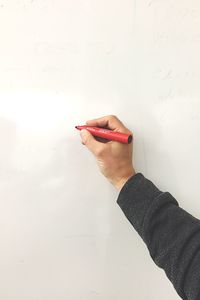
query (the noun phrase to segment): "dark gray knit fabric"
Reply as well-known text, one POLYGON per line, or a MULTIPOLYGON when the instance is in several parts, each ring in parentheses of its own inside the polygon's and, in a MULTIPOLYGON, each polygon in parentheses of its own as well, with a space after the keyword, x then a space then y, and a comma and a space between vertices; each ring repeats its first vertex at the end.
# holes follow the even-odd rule
POLYGON ((200 300, 200 221, 184 210, 179 207, 178 203, 170 193, 161 191, 149 180, 140 173, 138 173, 127 181, 121 190, 118 197, 117 202, 130 222, 146 244, 152 258, 157 265, 164 270, 180 297, 185 300, 200 300))

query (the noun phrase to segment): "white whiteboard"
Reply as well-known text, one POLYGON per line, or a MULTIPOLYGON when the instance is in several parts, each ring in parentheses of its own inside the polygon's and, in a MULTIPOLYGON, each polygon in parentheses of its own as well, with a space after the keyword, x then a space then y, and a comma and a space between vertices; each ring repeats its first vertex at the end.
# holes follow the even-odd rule
POLYGON ((130 0, 34 0, 30 1, 20 0, 2 1, 0 7, 0 139, 0 298, 6 300, 147 300, 175 300, 179 298, 162 270, 154 265, 143 242, 125 218, 116 202, 118 193, 100 173, 94 158, 81 143, 79 133, 73 126, 84 124, 86 120, 112 114, 116 114, 135 135, 134 158, 136 171, 141 172, 164 191, 169 191, 179 202, 181 206, 196 216, 200 217, 199 185, 200 151, 200 91, 199 87, 200 75, 200 1, 130 0))

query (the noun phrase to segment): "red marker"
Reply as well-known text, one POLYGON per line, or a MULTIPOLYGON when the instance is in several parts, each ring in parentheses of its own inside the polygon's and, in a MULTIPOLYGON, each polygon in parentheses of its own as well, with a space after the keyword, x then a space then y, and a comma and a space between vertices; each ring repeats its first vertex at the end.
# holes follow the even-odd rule
POLYGON ((127 134, 119 132, 115 132, 111 130, 102 128, 100 127, 96 127, 84 125, 82 126, 75 126, 75 128, 79 130, 86 129, 94 136, 95 136, 103 138, 110 140, 111 140, 123 143, 131 143, 131 142, 133 138, 131 134, 127 134))

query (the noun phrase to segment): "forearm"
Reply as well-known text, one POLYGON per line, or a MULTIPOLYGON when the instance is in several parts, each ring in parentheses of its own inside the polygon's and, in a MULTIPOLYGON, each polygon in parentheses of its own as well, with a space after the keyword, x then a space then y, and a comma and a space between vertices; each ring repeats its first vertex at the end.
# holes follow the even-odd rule
POLYGON ((164 193, 159 190, 154 184, 139 173, 129 179, 125 184, 121 190, 117 201, 126 216, 142 238, 148 247, 151 257, 159 267, 163 268, 166 274, 173 284, 178 293, 183 299, 194 300, 198 299, 198 295, 200 288, 200 221, 179 207, 177 202, 169 192, 164 193))

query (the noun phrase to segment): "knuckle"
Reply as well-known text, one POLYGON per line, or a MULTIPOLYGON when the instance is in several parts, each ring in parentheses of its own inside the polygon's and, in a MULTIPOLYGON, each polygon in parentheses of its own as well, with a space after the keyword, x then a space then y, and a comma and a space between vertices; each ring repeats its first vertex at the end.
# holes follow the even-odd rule
POLYGON ((116 115, 110 115, 110 119, 118 119, 116 115))
POLYGON ((97 153, 95 153, 97 157, 102 157, 102 156, 104 152, 104 148, 102 147, 98 147, 100 148, 97 148, 95 152, 97 153))
POLYGON ((131 130, 127 129, 127 134, 133 135, 133 132, 131 130))

